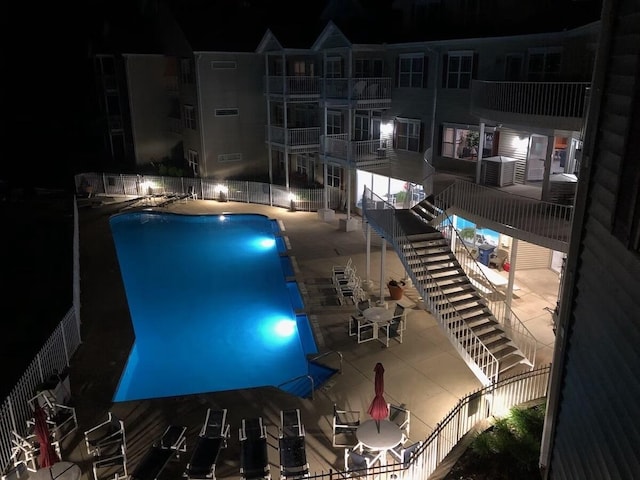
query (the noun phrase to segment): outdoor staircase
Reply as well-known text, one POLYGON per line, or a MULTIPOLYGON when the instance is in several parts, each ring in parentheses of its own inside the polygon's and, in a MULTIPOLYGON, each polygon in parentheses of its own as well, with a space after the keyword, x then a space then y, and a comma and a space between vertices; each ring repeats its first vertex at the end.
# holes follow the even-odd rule
POLYGON ((498 374, 520 363, 530 363, 509 337, 465 273, 449 246, 449 241, 437 230, 429 233, 408 235, 409 244, 403 247, 418 254, 407 262, 417 282, 426 288, 440 290, 445 296, 433 300, 434 315, 448 318, 455 313, 453 322, 447 322, 446 326, 463 348, 474 348, 474 344, 469 337, 469 331, 460 325, 459 318, 463 319, 465 325, 485 346, 498 362, 498 374))
MULTIPOLYGON (((534 338, 501 299, 491 298, 501 296, 494 289, 490 295, 477 288, 477 281, 472 281, 450 247, 450 240, 430 223, 443 225, 446 214, 434 206, 432 198, 428 198, 410 209, 395 209, 367 189, 363 201, 363 211, 365 220, 378 234, 393 246, 428 309, 439 323, 465 362, 484 385, 488 385, 497 380, 500 374, 519 364, 534 365, 536 342, 534 338)), ((446 230, 447 235, 458 234, 453 228, 446 230)))

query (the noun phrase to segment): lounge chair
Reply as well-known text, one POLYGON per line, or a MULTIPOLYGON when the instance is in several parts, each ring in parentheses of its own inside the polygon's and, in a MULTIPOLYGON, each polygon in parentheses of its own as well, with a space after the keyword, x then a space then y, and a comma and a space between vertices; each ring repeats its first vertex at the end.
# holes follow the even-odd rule
POLYGON ((333 447, 352 447, 358 443, 357 438, 355 434, 357 429, 360 424, 360 412, 351 410, 340 410, 334 403, 333 410, 333 426, 332 443, 333 447))
POLYGON ((283 437, 279 439, 280 473, 280 478, 293 480, 305 478, 309 476, 309 465, 306 456, 305 436, 291 436, 289 437, 283 437))
POLYGON ((287 437, 300 437, 305 435, 304 427, 301 421, 300 409, 281 410, 280 438, 287 437))
POLYGON ((186 446, 185 433, 187 428, 184 426, 170 425, 164 432, 160 439, 151 446, 134 471, 131 476, 131 480, 155 480, 162 472, 171 459, 175 456, 178 457, 180 452, 186 451, 186 446))
POLYGON ((263 424, 262 416, 257 418, 243 419, 239 433, 239 437, 241 445, 241 459, 240 472, 242 480, 270 480, 271 476, 268 458, 267 443, 267 435, 266 428, 263 424))
POLYGON ((183 476, 189 479, 201 479, 210 480, 215 479, 215 468, 221 450, 227 447, 227 440, 229 436, 229 426, 226 422, 227 409, 214 410, 208 409, 206 415, 205 421, 198 436, 196 444, 190 460, 185 469, 183 476))

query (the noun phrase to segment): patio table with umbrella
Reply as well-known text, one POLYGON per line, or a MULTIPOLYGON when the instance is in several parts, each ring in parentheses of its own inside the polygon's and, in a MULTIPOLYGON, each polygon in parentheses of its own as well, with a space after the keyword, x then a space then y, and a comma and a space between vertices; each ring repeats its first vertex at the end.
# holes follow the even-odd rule
POLYGON ((400 444, 403 440, 403 433, 399 427, 388 419, 389 413, 388 405, 384 397, 384 369, 382 364, 378 362, 374 368, 375 376, 374 387, 375 385, 375 395, 369 407, 368 412, 372 419, 364 422, 356 429, 356 436, 359 442, 368 449, 385 453, 380 457, 382 465, 386 463, 386 451, 400 444))

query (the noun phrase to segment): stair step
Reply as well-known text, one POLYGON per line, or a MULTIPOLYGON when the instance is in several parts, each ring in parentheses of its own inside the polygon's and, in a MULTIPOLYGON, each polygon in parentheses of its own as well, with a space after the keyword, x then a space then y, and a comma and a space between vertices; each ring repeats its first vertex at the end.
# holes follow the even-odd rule
MULTIPOLYGON (((508 344, 504 344, 499 348, 492 352, 492 353, 497 359, 505 357, 510 354, 516 352, 518 352, 518 348, 513 345, 509 343, 508 344)), ((520 353, 517 354, 520 355, 520 353)))
POLYGON ((484 333, 477 336, 491 352, 498 351, 498 347, 506 344, 512 342, 508 338, 504 336, 504 332, 501 330, 493 330, 495 331, 484 333), (485 340, 494 337, 500 335, 500 337, 490 341, 485 342, 485 340))
POLYGON ((463 283, 461 282, 456 284, 442 285, 441 284, 440 289, 450 298, 453 296, 467 294, 477 294, 473 286, 469 282, 463 283))
MULTIPOLYGON (((498 328, 492 327, 494 328, 489 327, 482 329, 478 332, 471 328, 479 339, 486 345, 491 344, 499 339, 495 338, 496 337, 506 340, 506 343, 511 342, 508 338, 504 336, 504 331, 498 328)), ((495 346, 501 346, 501 344, 495 346)), ((490 350, 492 349, 488 347, 490 350)))
POLYGON ((411 235, 407 235, 407 239, 413 242, 421 241, 426 240, 431 240, 442 239, 443 237, 442 233, 438 231, 439 232, 423 233, 415 234, 411 235))
POLYGON ((522 355, 513 353, 515 354, 510 354, 503 358, 499 360, 499 371, 500 373, 521 363, 525 359, 522 355))

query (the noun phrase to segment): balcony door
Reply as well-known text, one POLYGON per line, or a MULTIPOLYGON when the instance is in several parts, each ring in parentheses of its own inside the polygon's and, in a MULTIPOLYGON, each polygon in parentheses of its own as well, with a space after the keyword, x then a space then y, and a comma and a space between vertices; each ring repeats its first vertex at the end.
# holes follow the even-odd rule
POLYGON ((368 114, 356 113, 354 120, 354 141, 360 141, 369 140, 369 132, 370 122, 368 114))
POLYGON ((545 165, 545 160, 547 149, 548 137, 539 135, 532 135, 527 162, 527 169, 526 182, 540 182, 544 179, 545 165))

